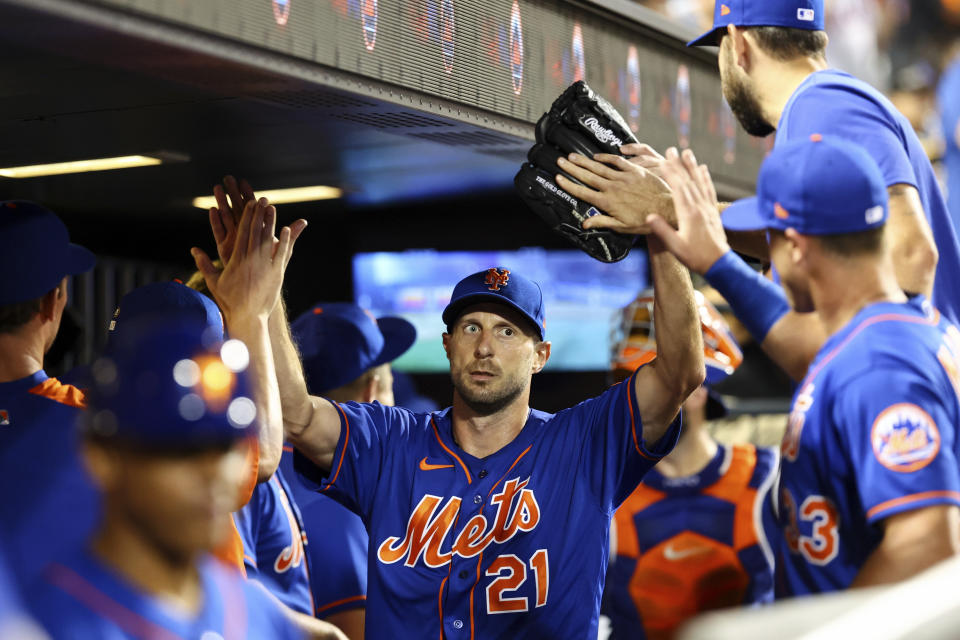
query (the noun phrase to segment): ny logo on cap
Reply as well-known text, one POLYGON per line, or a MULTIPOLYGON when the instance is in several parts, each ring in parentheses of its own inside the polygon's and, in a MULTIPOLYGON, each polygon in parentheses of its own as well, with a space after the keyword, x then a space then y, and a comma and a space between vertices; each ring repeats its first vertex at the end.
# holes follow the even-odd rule
POLYGON ((491 285, 487 288, 491 291, 499 291, 501 286, 505 286, 508 284, 510 271, 505 269, 501 272, 496 268, 489 268, 485 278, 485 284, 491 285))
POLYGON ((9 418, 9 414, 7 410, 0 410, 0 426, 5 426, 10 424, 9 418))

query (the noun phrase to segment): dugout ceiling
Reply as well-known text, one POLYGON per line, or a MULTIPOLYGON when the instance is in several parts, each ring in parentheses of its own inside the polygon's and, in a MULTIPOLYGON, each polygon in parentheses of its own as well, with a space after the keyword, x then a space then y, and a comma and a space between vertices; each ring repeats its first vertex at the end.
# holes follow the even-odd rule
POLYGON ((689 143, 710 167, 727 196, 748 193, 765 146, 740 132, 720 95, 714 56, 682 47, 685 34, 628 0, 582 3, 533 0, 141 0, 0 0, 0 167, 161 151, 181 153, 188 161, 156 167, 22 180, 0 178, 0 198, 34 198, 69 216, 93 214, 121 219, 131 216, 197 216, 190 199, 204 193, 225 170, 246 176, 260 189, 325 184, 346 189, 345 201, 314 206, 340 210, 444 195, 462 197, 479 192, 509 193, 510 182, 532 138, 531 125, 563 88, 580 76, 617 106, 642 138, 657 147, 689 143))

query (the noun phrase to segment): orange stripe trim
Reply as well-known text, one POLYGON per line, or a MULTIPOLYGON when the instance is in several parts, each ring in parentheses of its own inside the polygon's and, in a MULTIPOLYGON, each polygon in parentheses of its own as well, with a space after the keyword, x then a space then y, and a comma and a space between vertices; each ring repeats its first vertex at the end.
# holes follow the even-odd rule
POLYGON ((432 426, 437 440, 446 452, 455 458, 460 465, 466 475, 468 484, 472 484, 472 478, 470 473, 466 466, 457 454, 445 445, 440 438, 438 430, 433 417, 431 417, 431 426, 432 426))
POLYGON ((438 609, 440 621, 440 640, 443 640, 443 613, 442 604, 443 590, 449 576, 449 567, 448 569, 448 576, 443 579, 440 586, 438 600, 438 609))
POLYGON ((316 613, 318 614, 326 610, 345 604, 352 602, 362 601, 366 601, 366 595, 358 595, 339 600, 325 605, 316 609, 316 613))
POLYGON ((630 387, 627 394, 631 425, 631 432, 637 453, 642 457, 649 460, 656 461, 660 459, 644 453, 640 446, 636 431, 636 421, 634 409, 634 405, 636 394, 636 376, 640 369, 636 370, 629 380, 630 387))
POLYGON ((918 324, 925 324, 930 326, 934 326, 939 322, 940 314, 936 310, 932 318, 921 318, 899 314, 883 314, 866 319, 859 325, 838 345, 812 370, 808 374, 805 379, 812 381, 821 370, 844 348, 861 332, 868 327, 881 322, 892 321, 900 321, 918 324))
POLYGON ((65 385, 55 378, 48 378, 41 383, 30 389, 29 393, 41 396, 62 404, 73 407, 82 409, 86 408, 86 399, 84 393, 79 389, 71 385, 65 385))
POLYGON ((878 513, 907 504, 920 501, 941 498, 947 498, 955 501, 960 502, 960 492, 944 490, 940 491, 930 491, 904 496, 881 503, 868 510, 866 517, 869 519, 878 513))
POLYGON ((333 404, 340 413, 341 414, 345 432, 344 441, 339 462, 338 461, 337 469, 333 477, 321 491, 322 493, 328 490, 336 481, 342 466, 349 440, 350 434, 349 421, 345 413, 339 404, 334 402, 333 404))
POLYGON ((285 452, 293 453, 294 452, 294 448, 292 446, 288 445, 283 445, 281 449, 285 452))

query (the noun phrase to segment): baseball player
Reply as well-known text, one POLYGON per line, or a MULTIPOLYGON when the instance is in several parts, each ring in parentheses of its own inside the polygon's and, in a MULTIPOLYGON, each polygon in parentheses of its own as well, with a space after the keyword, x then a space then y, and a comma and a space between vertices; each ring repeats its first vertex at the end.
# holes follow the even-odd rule
MULTIPOLYGON (((930 162, 910 124, 879 91, 848 74, 828 68, 824 53, 827 37, 823 30, 824 0, 716 0, 713 28, 689 46, 720 46, 719 65, 724 96, 742 126, 749 134, 762 137, 776 130, 776 146, 820 134, 863 145, 880 167, 888 193, 891 253, 900 287, 909 294, 924 293, 951 320, 960 320, 960 246, 930 162)), ((664 160, 646 145, 631 145, 621 150, 653 173, 634 171, 621 157, 596 155, 593 162, 578 155, 560 167, 588 186, 580 186, 560 176, 560 187, 610 213, 610 217, 594 217, 584 223, 584 228, 608 228, 638 232, 649 231, 643 218, 633 230, 623 226, 621 213, 643 204, 644 213, 657 213, 672 221, 672 203, 662 180, 656 176, 664 160)), ((783 369, 799 380, 826 337, 815 316, 785 312, 775 317, 753 316, 750 322, 754 334, 783 369), (790 344, 763 343, 772 320, 791 325, 790 344)), ((762 229, 753 229, 724 212, 723 223, 731 231, 730 240, 737 251, 766 259, 768 252, 762 229)), ((719 289, 742 318, 751 311, 719 289)))
MULTIPOLYGON (((225 328, 220 310, 210 298, 178 282, 162 282, 148 284, 132 290, 122 297, 111 321, 107 337, 108 345, 121 338, 128 328, 146 320, 159 322, 164 321, 189 324, 211 341, 222 343, 225 339, 225 328)), ((270 452, 269 440, 270 430, 264 429, 259 435, 266 445, 261 447, 257 440, 249 441, 250 446, 247 452, 247 474, 242 478, 237 502, 234 509, 239 509, 249 502, 263 481, 260 476, 269 471, 269 460, 260 461, 260 452, 270 452)), ((244 570, 244 554, 243 541, 232 519, 228 518, 231 532, 213 552, 217 558, 240 570, 244 570)))
POLYGON ((206 555, 226 536, 229 513, 235 506, 238 482, 247 474, 245 439, 256 437, 257 413, 247 369, 251 357, 239 340, 223 344, 205 338, 194 323, 178 324, 164 317, 160 322, 142 322, 128 327, 93 366, 88 410, 83 421, 83 454, 86 466, 104 498, 103 517, 88 547, 46 567, 28 598, 36 616, 53 638, 295 638, 300 637, 266 592, 206 555))
POLYGON ((304 478, 360 515, 370 534, 366 638, 596 637, 601 590, 608 558, 608 530, 613 511, 658 459, 670 451, 678 436, 680 403, 703 381, 702 341, 688 273, 653 240, 650 269, 657 294, 658 358, 600 396, 554 415, 529 408, 530 379, 545 366, 551 350, 545 339, 543 299, 539 285, 501 266, 466 277, 457 285, 443 316, 449 330, 442 336, 455 388, 452 408, 423 415, 374 403, 336 403, 308 394, 292 342, 281 333, 271 336, 288 356, 277 358, 285 427, 304 478))
MULTIPOLYGON (((781 451, 782 459, 778 509, 783 538, 777 560, 777 593, 795 595, 898 581, 958 553, 960 486, 957 428, 960 421, 960 332, 921 296, 908 299, 898 285, 887 238, 888 195, 882 173, 865 149, 821 135, 809 140, 780 145, 765 161, 758 179, 758 196, 749 211, 770 234, 771 255, 791 306, 798 312, 814 312, 828 337, 797 389, 781 451)), ((729 248, 723 234, 708 173, 690 155, 685 190, 689 198, 677 209, 679 232, 660 219, 653 219, 655 233, 692 271, 722 271, 733 289, 747 287, 761 313, 782 290, 756 286, 755 275, 729 248)))
MULTIPOLYGON (((302 358, 307 384, 311 392, 337 402, 379 402, 386 406, 394 406, 390 362, 407 351, 416 339, 416 331, 412 324, 400 318, 375 318, 357 305, 345 303, 328 303, 314 306, 295 320, 291 328, 302 358)), ((297 480, 293 494, 303 513, 308 537, 307 553, 314 571, 312 583, 313 598, 317 616, 338 626, 353 640, 363 640, 367 589, 367 562, 369 539, 366 528, 360 517, 328 496, 310 490, 297 480)), ((295 477, 292 447, 286 447, 281 463, 282 470, 289 477, 295 477)))
MULTIPOLYGON (((701 319, 707 379, 683 404, 683 431, 675 449, 656 466, 616 512, 611 535, 614 554, 604 590, 602 612, 609 618, 610 638, 672 638, 682 623, 703 611, 737 605, 773 601, 773 553, 771 542, 776 543, 777 528, 771 497, 778 464, 777 451, 748 444, 722 445, 710 436, 706 423, 727 414, 721 399, 707 387, 728 377, 743 360, 738 344, 717 309, 698 291, 696 296, 701 319)), ((617 348, 612 363, 616 377, 624 377, 656 356, 653 296, 646 292, 624 310, 623 329, 626 338, 617 348)))
POLYGON ((46 375, 43 369, 44 356, 56 336, 67 301, 69 276, 91 270, 95 258, 88 250, 70 243, 67 229, 54 213, 34 203, 19 201, 0 202, 0 235, 7 245, 0 253, 0 374, 0 465, 16 490, 4 490, 0 499, 0 539, 14 579, 21 587, 34 579, 42 562, 55 550, 77 548, 92 530, 101 503, 77 456, 73 424, 85 404, 83 392, 46 375))

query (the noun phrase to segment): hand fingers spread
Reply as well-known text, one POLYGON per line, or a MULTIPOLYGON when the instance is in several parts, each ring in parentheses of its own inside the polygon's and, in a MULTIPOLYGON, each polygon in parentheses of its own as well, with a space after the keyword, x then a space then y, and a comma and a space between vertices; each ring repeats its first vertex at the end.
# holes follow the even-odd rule
POLYGON ((583 229, 610 229, 615 231, 619 231, 625 229, 625 225, 615 218, 604 214, 592 216, 583 221, 582 226, 583 229))
POLYGON ((263 235, 261 239, 261 248, 269 242, 271 246, 274 239, 276 227, 276 209, 274 205, 268 205, 265 209, 263 235))
POLYGON ((257 205, 257 201, 249 201, 244 208, 238 229, 234 252, 234 256, 238 255, 241 257, 245 256, 249 249, 252 230, 252 225, 257 205))
POLYGON ((615 172, 607 166, 597 162, 587 159, 582 156, 571 154, 571 158, 576 158, 576 162, 563 158, 558 159, 558 166, 575 178, 586 185, 597 189, 601 189, 608 183, 608 178, 614 176, 615 172))
POLYGON ((308 225, 307 220, 303 219, 299 219, 290 224, 291 234, 291 244, 294 244, 308 225))
POLYGON ((230 208, 225 191, 221 185, 214 185, 213 192, 218 209, 226 214, 229 214, 230 208))
POLYGON ((649 226, 653 235, 658 238, 669 251, 679 257, 680 252, 684 251, 684 241, 677 231, 663 218, 656 214, 652 214, 647 217, 646 222, 649 226))
POLYGON ((210 292, 215 294, 219 274, 209 257, 205 252, 195 246, 191 250, 191 254, 194 259, 197 268, 200 272, 204 279, 210 292))
POLYGON ((241 194, 245 201, 250 200, 255 200, 256 198, 255 194, 253 189, 249 183, 246 179, 241 179, 239 186, 241 194))
POLYGON ((237 181, 232 174, 224 177, 224 185, 232 204, 232 209, 235 214, 242 213, 245 201, 240 192, 237 181))
POLYGON ((717 201, 717 194, 707 165, 700 165, 699 169, 699 173, 701 188, 711 205, 716 205, 717 201))
POLYGON ((621 153, 628 156, 650 157, 661 161, 664 158, 650 146, 644 143, 631 143, 621 146, 620 149, 621 153))
POLYGON ((222 223, 219 210, 215 207, 211 207, 209 210, 209 221, 218 249, 222 244, 226 237, 226 231, 222 223))
POLYGON ((279 246, 277 247, 276 256, 279 260, 275 259, 273 264, 281 270, 285 270, 291 256, 292 250, 292 244, 291 239, 292 235, 290 227, 286 226, 280 230, 279 246))
POLYGON ((254 214, 251 223, 248 251, 251 253, 255 252, 260 246, 264 235, 264 223, 266 211, 269 204, 266 198, 261 198, 254 203, 254 214))
POLYGON ((555 177, 558 186, 577 199, 581 199, 603 208, 601 201, 604 200, 601 193, 587 187, 573 182, 560 174, 555 177))

